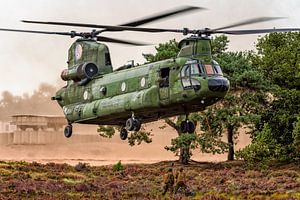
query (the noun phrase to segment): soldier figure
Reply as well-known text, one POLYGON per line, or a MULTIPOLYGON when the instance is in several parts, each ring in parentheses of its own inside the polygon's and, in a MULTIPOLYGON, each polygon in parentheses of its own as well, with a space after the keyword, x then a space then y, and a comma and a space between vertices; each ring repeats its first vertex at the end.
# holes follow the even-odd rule
POLYGON ((183 173, 183 168, 180 168, 179 172, 177 173, 176 174, 176 180, 175 191, 175 195, 180 187, 181 188, 185 194, 185 192, 187 187, 186 184, 186 176, 184 172, 183 173))
POLYGON ((168 173, 165 175, 164 180, 164 189, 163 194, 164 196, 169 189, 171 193, 173 193, 174 177, 172 168, 169 168, 168 173))

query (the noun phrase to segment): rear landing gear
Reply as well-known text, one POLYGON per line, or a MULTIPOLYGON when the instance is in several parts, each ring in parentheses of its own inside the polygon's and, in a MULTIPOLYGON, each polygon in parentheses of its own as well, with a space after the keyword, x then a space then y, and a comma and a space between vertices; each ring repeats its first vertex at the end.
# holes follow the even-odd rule
POLYGON ((72 126, 73 125, 69 124, 65 127, 64 131, 64 135, 66 138, 70 138, 72 135, 72 126))
POLYGON ((196 128, 194 122, 191 121, 187 119, 188 120, 183 121, 181 124, 180 129, 181 127, 181 132, 184 133, 194 133, 196 128))

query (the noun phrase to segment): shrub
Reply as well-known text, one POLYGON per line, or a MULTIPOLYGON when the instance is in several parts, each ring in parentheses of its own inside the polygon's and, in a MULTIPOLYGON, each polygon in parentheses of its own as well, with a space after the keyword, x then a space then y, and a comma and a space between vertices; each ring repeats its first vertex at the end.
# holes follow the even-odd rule
POLYGON ((120 171, 124 170, 124 166, 122 165, 121 161, 117 161, 119 162, 112 166, 114 167, 112 168, 114 172, 119 171, 120 171))
POLYGON ((75 167, 75 170, 79 172, 86 172, 90 170, 89 168, 89 164, 85 163, 83 163, 79 162, 75 167))

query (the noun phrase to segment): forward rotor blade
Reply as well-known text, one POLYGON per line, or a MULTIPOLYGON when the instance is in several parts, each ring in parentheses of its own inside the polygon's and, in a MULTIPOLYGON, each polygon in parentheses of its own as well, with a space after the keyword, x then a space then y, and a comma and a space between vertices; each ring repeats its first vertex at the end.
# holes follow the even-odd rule
POLYGON ((199 7, 188 6, 185 6, 181 7, 167 11, 166 11, 147 17, 141 19, 126 23, 119 25, 122 26, 130 26, 134 27, 149 23, 155 21, 165 18, 190 12, 198 10, 204 10, 207 8, 199 7))
POLYGON ((72 32, 57 32, 41 31, 36 31, 28 30, 14 29, 10 29, 0 28, 0 31, 18 32, 31 33, 40 34, 44 34, 59 35, 71 36, 73 37, 78 36, 82 36, 78 33, 72 32))
POLYGON ((117 43, 129 45, 142 46, 149 45, 151 44, 142 43, 134 41, 124 40, 117 39, 101 36, 97 36, 97 41, 106 42, 117 43))
POLYGON ((227 34, 236 35, 253 34, 267 33, 280 32, 285 32, 300 31, 300 28, 283 28, 277 29, 273 28, 275 29, 258 29, 242 30, 232 30, 216 31, 212 32, 212 34, 218 33, 227 34))
POLYGON ((211 29, 212 32, 225 29, 232 28, 240 26, 253 24, 258 23, 269 21, 281 19, 284 19, 284 17, 257 17, 259 18, 254 18, 242 21, 226 26, 214 29, 211 29))
POLYGON ((78 23, 60 22, 50 22, 36 21, 22 20, 22 22, 27 23, 43 24, 52 25, 72 26, 79 27, 99 28, 101 28, 107 29, 107 31, 129 31, 148 32, 153 32, 151 33, 160 32, 175 32, 180 33, 184 32, 183 30, 179 29, 170 29, 152 28, 133 27, 129 26, 118 26, 106 25, 88 24, 78 23))

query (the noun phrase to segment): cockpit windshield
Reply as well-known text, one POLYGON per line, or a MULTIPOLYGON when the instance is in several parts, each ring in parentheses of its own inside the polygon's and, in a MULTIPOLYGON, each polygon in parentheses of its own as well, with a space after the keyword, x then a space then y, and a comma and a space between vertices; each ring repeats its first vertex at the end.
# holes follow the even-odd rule
POLYGON ((183 66, 183 67, 180 74, 181 76, 181 77, 200 76, 205 76, 218 75, 222 76, 223 74, 221 68, 217 62, 213 60, 212 63, 204 64, 198 62, 190 62, 183 66))
POLYGON ((214 60, 213 59, 213 63, 215 74, 221 75, 222 77, 223 73, 219 64, 214 60))

